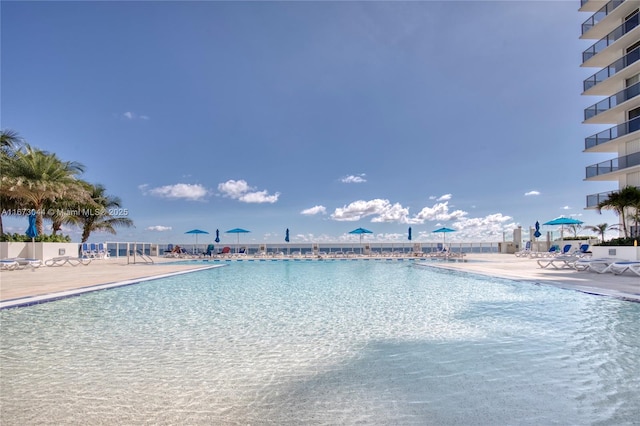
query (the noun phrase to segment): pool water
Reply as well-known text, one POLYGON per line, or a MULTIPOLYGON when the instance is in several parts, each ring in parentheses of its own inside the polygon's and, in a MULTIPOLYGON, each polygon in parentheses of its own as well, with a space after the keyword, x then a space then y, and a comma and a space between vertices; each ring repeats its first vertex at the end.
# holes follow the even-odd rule
POLYGON ((442 425, 638 424, 640 409, 640 304, 537 285, 414 266, 409 262, 235 262, 225 267, 163 279, 23 308, 0 311, 0 421, 1 425, 48 424, 207 424, 311 424, 442 425))

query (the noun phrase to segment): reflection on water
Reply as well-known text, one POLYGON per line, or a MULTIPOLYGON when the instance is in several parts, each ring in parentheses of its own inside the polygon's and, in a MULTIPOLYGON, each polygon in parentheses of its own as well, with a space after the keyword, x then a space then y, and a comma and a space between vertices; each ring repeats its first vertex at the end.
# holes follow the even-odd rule
POLYGON ((640 387, 640 304, 529 284, 482 278, 412 267, 407 263, 361 262, 243 262, 220 268, 34 306, 0 312, 0 395, 2 424, 257 424, 635 424, 640 407, 636 392, 640 387))

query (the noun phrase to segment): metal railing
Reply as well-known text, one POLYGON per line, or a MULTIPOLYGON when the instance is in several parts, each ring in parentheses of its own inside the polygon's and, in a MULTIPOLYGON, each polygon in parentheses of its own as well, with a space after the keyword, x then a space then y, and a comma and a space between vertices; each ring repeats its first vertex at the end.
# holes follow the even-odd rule
POLYGON ((596 146, 606 143, 612 140, 634 132, 640 130, 640 116, 615 126, 591 136, 585 138, 585 149, 589 149, 596 146))
POLYGON ((589 107, 584 110, 584 119, 587 120, 594 117, 615 107, 628 100, 632 99, 640 94, 640 81, 595 104, 589 107))
MULTIPOLYGON (((613 191, 609 191, 595 194, 587 195, 586 200, 586 208, 596 208, 600 203, 608 200, 610 194, 611 194, 618 191, 613 191)), ((636 188, 640 189, 640 187, 636 188)))
POLYGON ((615 191, 606 191, 608 192, 604 192, 596 194, 587 195, 586 200, 586 207, 589 208, 596 208, 601 202, 606 201, 609 197, 610 194, 614 192, 615 191))
POLYGON ((640 152, 630 154, 589 166, 586 169, 586 179, 614 172, 627 168, 640 165, 640 152))
POLYGON ((597 11, 588 19, 582 24, 582 34, 586 33, 589 30, 621 4, 626 0, 611 0, 607 4, 597 11))
POLYGON ((609 78, 619 72, 623 69, 638 61, 640 58, 640 47, 637 47, 622 57, 583 81, 583 91, 586 91, 609 78))
POLYGON ((621 25, 612 31, 605 37, 600 40, 587 49, 582 53, 583 63, 590 59, 597 54, 634 29, 640 23, 639 20, 638 10, 634 14, 621 25))

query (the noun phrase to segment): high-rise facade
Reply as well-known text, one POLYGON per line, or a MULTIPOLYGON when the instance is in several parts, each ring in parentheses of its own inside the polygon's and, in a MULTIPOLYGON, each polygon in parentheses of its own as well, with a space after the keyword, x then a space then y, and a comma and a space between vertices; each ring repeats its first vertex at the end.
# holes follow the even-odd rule
POLYGON ((584 110, 584 123, 613 126, 585 138, 585 153, 612 153, 615 157, 609 160, 587 166, 585 180, 590 181, 610 181, 618 183, 609 192, 587 195, 586 208, 596 208, 599 202, 607 199, 610 192, 630 186, 640 187, 640 0, 581 0, 580 12, 589 12, 590 16, 582 25, 581 39, 595 40, 593 44, 582 53, 582 67, 597 68, 597 72, 583 81, 583 95, 597 97, 598 101, 584 110))

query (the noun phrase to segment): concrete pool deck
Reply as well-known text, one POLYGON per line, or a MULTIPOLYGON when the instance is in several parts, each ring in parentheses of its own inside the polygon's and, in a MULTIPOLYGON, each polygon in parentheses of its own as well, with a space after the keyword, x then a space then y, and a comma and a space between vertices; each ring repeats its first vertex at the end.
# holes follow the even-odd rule
MULTIPOLYGON (((0 308, 16 306, 48 300, 88 291, 124 285, 228 264, 235 261, 204 262, 191 264, 176 264, 176 259, 154 258, 155 264, 127 264, 126 258, 94 260, 88 265, 29 268, 18 270, 0 272, 0 308)), ((502 278, 546 284, 593 294, 605 295, 640 302, 640 277, 630 273, 620 275, 580 272, 570 269, 541 269, 534 259, 516 257, 511 254, 470 254, 465 257, 465 261, 452 261, 448 262, 410 258, 392 260, 397 261, 415 261, 434 267, 467 272, 502 278)), ((244 262, 253 259, 244 257, 244 262)))

